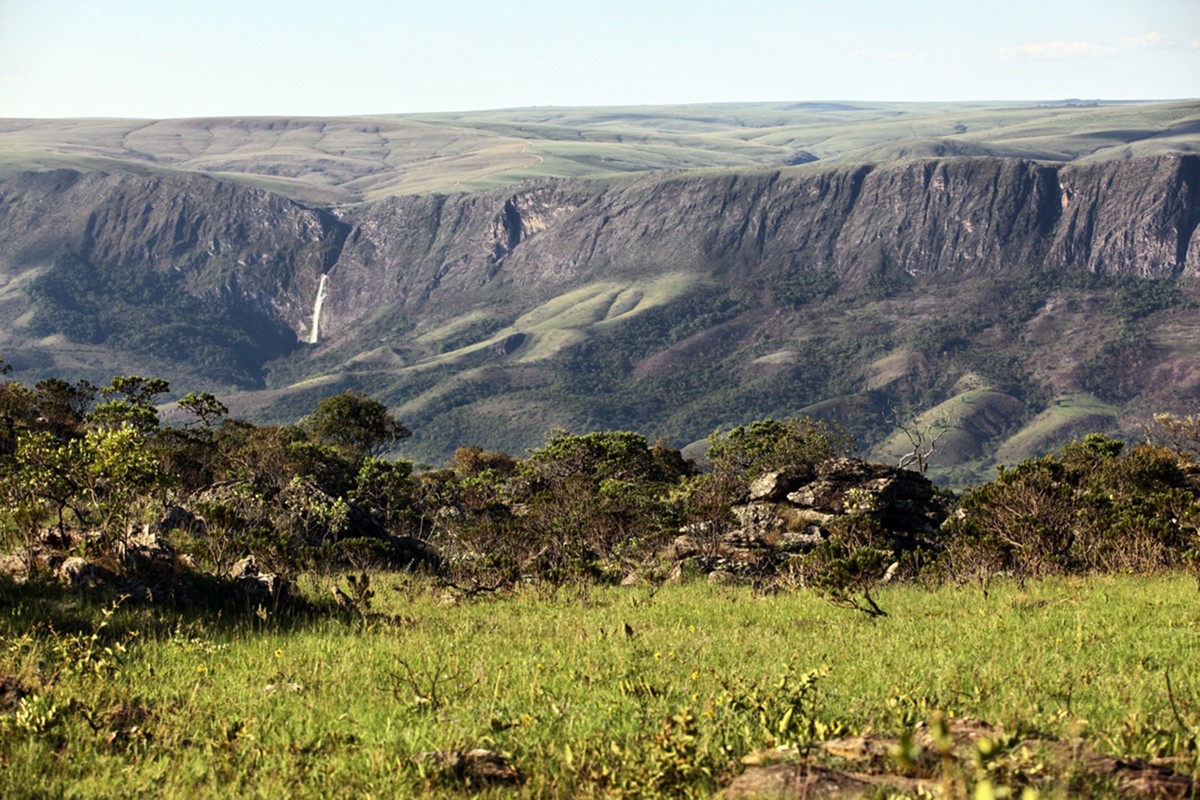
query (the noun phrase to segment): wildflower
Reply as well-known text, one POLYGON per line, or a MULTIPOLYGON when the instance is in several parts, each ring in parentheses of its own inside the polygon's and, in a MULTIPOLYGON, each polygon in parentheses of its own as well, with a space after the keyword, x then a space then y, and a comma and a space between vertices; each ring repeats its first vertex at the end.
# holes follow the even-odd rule
POLYGON ((277 660, 278 659, 282 658, 283 654, 283 652, 281 648, 274 650, 274 656, 277 660))
POLYGON ((196 669, 197 673, 203 674, 207 672, 207 668, 203 665, 199 665, 196 669))
POLYGON ((658 661, 662 659, 662 653, 657 651, 654 654, 654 658, 657 662, 658 661))

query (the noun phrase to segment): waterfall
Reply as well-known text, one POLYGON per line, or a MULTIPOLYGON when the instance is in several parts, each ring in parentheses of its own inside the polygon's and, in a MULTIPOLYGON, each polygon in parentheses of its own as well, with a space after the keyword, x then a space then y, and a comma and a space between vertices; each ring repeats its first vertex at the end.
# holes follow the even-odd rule
POLYGON ((320 317, 323 303, 326 296, 327 277, 326 273, 321 275, 313 312, 311 332, 309 342, 311 344, 317 344, 319 340, 319 329, 320 317))

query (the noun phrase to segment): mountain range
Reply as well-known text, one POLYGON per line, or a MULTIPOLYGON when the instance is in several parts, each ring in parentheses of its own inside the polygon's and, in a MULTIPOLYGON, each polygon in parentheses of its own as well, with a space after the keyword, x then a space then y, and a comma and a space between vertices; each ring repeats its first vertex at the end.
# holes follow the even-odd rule
POLYGON ((95 380, 147 372, 170 379, 177 391, 214 390, 238 415, 262 421, 295 421, 322 397, 351 387, 386 401, 414 432, 401 454, 436 464, 467 444, 522 453, 554 430, 633 429, 681 447, 753 418, 810 414, 842 423, 871 457, 894 462, 910 445, 902 427, 941 436, 930 470, 939 481, 962 485, 1091 430, 1136 437, 1154 411, 1194 412, 1200 389, 1200 321, 1194 307, 1200 260, 1200 101, 1166 103, 956 104, 764 104, 592 109, 546 109, 342 119, 0 120, 0 353, 26 383, 50 375, 95 380))

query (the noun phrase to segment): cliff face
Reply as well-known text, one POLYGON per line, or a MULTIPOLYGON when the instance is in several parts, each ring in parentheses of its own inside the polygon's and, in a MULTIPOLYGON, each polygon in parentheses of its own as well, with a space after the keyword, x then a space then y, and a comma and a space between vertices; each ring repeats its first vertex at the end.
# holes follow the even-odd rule
POLYGON ((957 159, 822 171, 645 180, 617 187, 593 183, 552 182, 505 194, 398 198, 370 207, 358 215, 333 273, 330 313, 341 330, 367 309, 386 301, 414 310, 427 303, 478 302, 488 287, 510 286, 536 298, 573 282, 605 275, 681 269, 720 277, 765 275, 783 270, 833 271, 846 286, 860 286, 874 276, 994 273, 1030 266, 1156 278, 1193 277, 1200 268, 1194 232, 1200 215, 1200 158, 1185 156, 1053 167, 1006 159, 957 159))
POLYGON ((1011 159, 980 158, 918 161, 889 166, 640 180, 622 185, 558 180, 499 194, 397 197, 361 208, 344 222, 324 210, 305 208, 266 191, 202 176, 136 176, 58 172, 18 174, 0 180, 0 232, 9 273, 72 252, 97 264, 128 269, 174 270, 186 276, 183 287, 193 293, 233 291, 271 307, 304 339, 321 274, 331 274, 323 327, 334 335, 384 306, 414 316, 427 308, 486 302, 489 291, 515 288, 531 299, 550 295, 565 285, 608 275, 683 269, 730 280, 787 270, 832 271, 845 286, 859 286, 876 276, 996 273, 1023 266, 1158 278, 1193 277, 1200 271, 1200 245, 1193 235, 1200 217, 1200 157, 1180 156, 1052 167, 1011 159))
POLYGON ((326 211, 305 208, 270 192, 200 175, 137 176, 58 171, 7 176, 0 180, 0 270, 10 275, 45 266, 61 256, 75 256, 108 269, 170 271, 180 275, 180 289, 196 294, 234 294, 272 311, 298 330, 303 328, 321 274, 334 264, 348 228, 326 211))
MULTIPOLYGON (((380 395, 437 442, 428 447, 432 458, 470 435, 476 443, 513 449, 531 444, 556 423, 647 429, 657 419, 669 436, 702 435, 718 425, 811 407, 878 418, 878 403, 934 396, 937 403, 999 385, 1044 398, 1031 407, 1003 393, 982 394, 1003 418, 962 450, 987 453, 982 440, 1044 413, 1062 416, 1044 397, 1111 396, 1120 407, 1089 400, 1050 428, 1116 420, 1126 409, 1165 410, 1140 387, 1161 384, 1179 404, 1200 400, 1200 364, 1191 315, 1176 312, 1156 339, 1126 324, 1167 307, 1168 294, 1134 293, 1112 302, 1098 291, 1034 298, 1019 284, 1028 270, 1170 280, 1200 277, 1200 156, 1179 155, 1057 166, 1001 157, 957 158, 752 172, 661 173, 615 180, 545 180, 491 193, 401 196, 334 211, 307 207, 257 187, 196 174, 51 171, 0 175, 0 319, 0 355, 51 370, 86 358, 53 334, 56 319, 90 332, 84 316, 108 309, 87 357, 104 358, 126 341, 135 364, 167 338, 136 335, 135 299, 71 301, 79 281, 56 293, 44 286, 76 258, 96 274, 122 274, 104 291, 159 297, 164 290, 199 299, 174 305, 191 315, 177 351, 209 349, 186 373, 201 378, 230 353, 243 353, 240 376, 271 366, 270 385, 281 394, 356 384, 380 395), (805 300, 782 300, 779 286, 816 276, 817 291, 805 300), (315 302, 325 274, 318 346, 308 347, 315 302), (1031 362, 1028 343, 1063 347, 1031 362), (296 342, 261 336, 281 323, 296 342)), ((131 363, 119 359, 90 367, 102 371, 131 363)), ((299 400, 270 414, 292 417, 299 400)), ((1026 438, 1045 442, 1042 422, 1026 438)), ((263 409, 263 401, 250 399, 242 413, 263 409)))

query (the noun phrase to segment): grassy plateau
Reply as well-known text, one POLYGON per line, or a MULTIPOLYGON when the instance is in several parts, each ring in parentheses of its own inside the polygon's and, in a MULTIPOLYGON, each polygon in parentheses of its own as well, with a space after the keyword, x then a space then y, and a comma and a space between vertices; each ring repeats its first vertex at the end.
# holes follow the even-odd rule
MULTIPOLYGON (((769 595, 696 581, 663 587, 527 590, 503 599, 448 604, 430 582, 401 573, 374 574, 371 612, 332 613, 315 600, 308 612, 209 615, 154 610, 128 603, 108 607, 30 587, 0 587, 0 727, 0 795, 7 797, 349 797, 480 796, 509 797, 711 796, 750 765, 768 758, 846 767, 821 741, 882 731, 902 738, 870 769, 882 780, 875 796, 1118 796, 1118 779, 1095 770, 1083 753, 1163 760, 1184 776, 1200 771, 1200 603, 1194 582, 1181 576, 1064 579, 974 587, 884 587, 877 598, 890 615, 877 621, 828 604, 806 590, 769 595), (957 753, 924 758, 910 733, 970 718, 993 724, 992 734, 957 753), (452 767, 453 755, 489 750, 507 771, 491 779, 452 767), (1023 740, 1066 743, 1052 752, 1023 740)), ((326 597, 336 576, 305 587, 312 597, 326 597)))

